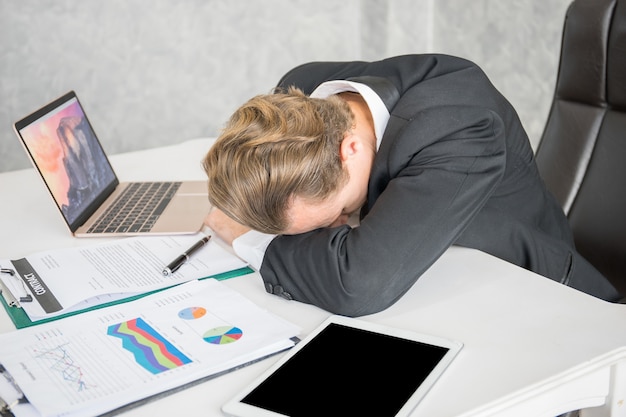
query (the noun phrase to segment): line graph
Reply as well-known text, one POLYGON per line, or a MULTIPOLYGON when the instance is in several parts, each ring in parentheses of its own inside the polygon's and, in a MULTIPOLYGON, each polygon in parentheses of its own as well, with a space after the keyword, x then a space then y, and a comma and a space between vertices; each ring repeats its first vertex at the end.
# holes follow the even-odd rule
POLYGON ((96 386, 87 383, 83 369, 79 363, 75 360, 69 352, 68 347, 69 342, 52 347, 48 349, 34 350, 35 358, 46 362, 49 370, 61 377, 62 380, 68 382, 75 391, 79 392, 96 386))

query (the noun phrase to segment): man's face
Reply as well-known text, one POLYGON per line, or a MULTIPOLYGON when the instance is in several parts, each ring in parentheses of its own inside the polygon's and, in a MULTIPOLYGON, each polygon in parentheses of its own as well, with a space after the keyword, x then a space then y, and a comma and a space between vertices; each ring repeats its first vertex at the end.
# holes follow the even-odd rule
POLYGON ((313 201, 295 196, 292 201, 287 213, 290 223, 289 227, 283 232, 287 234, 298 234, 324 227, 334 227, 347 223, 349 216, 361 208, 366 201, 369 178, 375 153, 372 147, 359 147, 357 151, 344 160, 344 168, 348 170, 349 179, 338 191, 322 201, 313 201))
POLYGON ((341 225, 346 223, 351 212, 352 205, 348 206, 349 202, 345 200, 343 190, 339 190, 339 192, 328 198, 320 202, 313 202, 297 197, 292 200, 292 204, 288 210, 288 216, 290 219, 290 224, 284 234, 298 234, 325 227, 332 227, 341 225))

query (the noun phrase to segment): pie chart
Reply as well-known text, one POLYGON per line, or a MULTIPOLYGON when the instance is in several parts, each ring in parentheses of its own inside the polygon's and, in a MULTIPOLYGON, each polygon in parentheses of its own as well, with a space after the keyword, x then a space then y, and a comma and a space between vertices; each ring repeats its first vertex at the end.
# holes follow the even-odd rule
POLYGON ((188 320, 192 320, 197 319, 205 315, 206 313, 206 309, 202 307, 189 307, 179 311, 178 315, 181 319, 188 320))
POLYGON ((242 337, 243 333, 239 328, 231 326, 220 326, 206 331, 203 335, 203 339, 208 343, 220 345, 232 343, 238 340, 242 337))

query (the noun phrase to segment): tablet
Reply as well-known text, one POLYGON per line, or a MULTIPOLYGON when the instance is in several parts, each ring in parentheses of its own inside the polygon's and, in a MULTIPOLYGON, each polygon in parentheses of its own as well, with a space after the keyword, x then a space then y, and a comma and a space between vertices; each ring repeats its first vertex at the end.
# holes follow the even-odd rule
POLYGON ((406 416, 412 411, 463 347, 460 342, 398 329, 342 316, 331 316, 256 380, 221 408, 226 415, 237 417, 318 416, 333 415, 374 416, 406 416))

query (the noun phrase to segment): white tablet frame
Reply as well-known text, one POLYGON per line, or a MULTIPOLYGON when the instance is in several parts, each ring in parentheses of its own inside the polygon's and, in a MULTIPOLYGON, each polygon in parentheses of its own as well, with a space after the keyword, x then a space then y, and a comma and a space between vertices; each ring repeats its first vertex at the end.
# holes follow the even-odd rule
POLYGON ((461 342, 432 335, 419 333, 343 316, 333 315, 328 318, 299 343, 288 351, 282 358, 229 401, 223 405, 222 410, 226 415, 236 417, 287 417, 282 414, 242 402, 243 399, 271 375, 280 368, 329 325, 335 323, 341 325, 428 344, 449 349, 446 353, 396 415, 396 417, 404 417, 409 415, 452 362, 464 346, 461 342))

